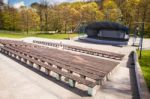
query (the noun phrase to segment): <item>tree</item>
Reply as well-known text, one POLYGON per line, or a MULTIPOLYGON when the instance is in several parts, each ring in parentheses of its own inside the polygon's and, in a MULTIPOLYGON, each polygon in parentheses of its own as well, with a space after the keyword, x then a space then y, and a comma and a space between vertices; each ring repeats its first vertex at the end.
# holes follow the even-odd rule
POLYGON ((21 9, 20 14, 21 17, 20 22, 20 26, 23 31, 27 31, 27 35, 28 33, 28 31, 31 30, 38 30, 40 22, 40 19, 38 15, 34 9, 32 9, 24 7, 24 8, 21 9))
POLYGON ((8 30, 19 30, 19 26, 18 28, 19 24, 19 13, 15 8, 9 7, 10 8, 5 7, 4 8, 1 13, 1 16, 2 28, 8 30))
POLYGON ((102 20, 104 16, 103 13, 99 10, 99 6, 94 2, 90 3, 88 3, 83 5, 82 7, 81 5, 81 13, 80 11, 81 15, 81 20, 88 23, 91 22, 93 22, 97 20, 98 22, 98 20, 102 20))
POLYGON ((61 32, 61 31, 63 27, 63 21, 62 23, 63 19, 62 21, 62 15, 60 11, 61 11, 61 8, 58 6, 56 6, 54 7, 50 9, 49 8, 49 12, 48 15, 49 13, 48 18, 48 27, 50 31, 54 31, 61 32))
POLYGON ((107 1, 103 1, 103 12, 105 15, 105 20, 110 21, 119 22, 119 20, 122 15, 121 11, 118 7, 116 3, 115 4, 114 0, 105 0, 107 1))
POLYGON ((141 0, 139 4, 140 9, 139 13, 140 11, 140 16, 141 16, 140 20, 143 24, 143 30, 141 31, 145 32, 145 29, 147 29, 146 32, 147 30, 146 35, 148 35, 150 38, 150 28, 149 30, 150 26, 150 23, 149 25, 150 20, 149 15, 150 17, 150 1, 148 0, 141 0))

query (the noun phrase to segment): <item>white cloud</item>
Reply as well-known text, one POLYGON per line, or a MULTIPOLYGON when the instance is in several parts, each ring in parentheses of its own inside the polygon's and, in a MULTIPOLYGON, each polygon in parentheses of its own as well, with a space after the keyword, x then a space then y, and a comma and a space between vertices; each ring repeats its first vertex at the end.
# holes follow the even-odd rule
POLYGON ((50 4, 51 4, 55 3, 53 4, 57 3, 68 2, 69 2, 82 1, 87 1, 85 0, 46 0, 50 2, 50 4))
POLYGON ((22 1, 20 2, 18 2, 13 5, 15 9, 16 8, 20 8, 21 6, 25 6, 24 2, 22 1))
POLYGON ((6 5, 8 2, 8 0, 2 0, 6 5))
POLYGON ((52 1, 61 2, 71 2, 80 1, 84 1, 82 0, 54 0, 52 1))

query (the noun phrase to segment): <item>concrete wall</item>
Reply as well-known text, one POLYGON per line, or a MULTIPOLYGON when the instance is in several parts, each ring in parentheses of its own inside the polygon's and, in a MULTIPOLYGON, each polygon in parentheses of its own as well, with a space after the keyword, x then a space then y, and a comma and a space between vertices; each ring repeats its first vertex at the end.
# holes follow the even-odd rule
POLYGON ((103 37, 116 38, 121 38, 119 39, 125 38, 125 32, 120 31, 106 30, 100 30, 98 34, 98 37, 103 37))
POLYGON ((147 87, 145 80, 143 76, 143 74, 141 70, 141 68, 138 61, 138 56, 136 52, 134 52, 133 56, 134 54, 133 59, 134 57, 135 70, 137 82, 139 95, 140 95, 140 99, 149 99, 150 98, 150 94, 147 87))

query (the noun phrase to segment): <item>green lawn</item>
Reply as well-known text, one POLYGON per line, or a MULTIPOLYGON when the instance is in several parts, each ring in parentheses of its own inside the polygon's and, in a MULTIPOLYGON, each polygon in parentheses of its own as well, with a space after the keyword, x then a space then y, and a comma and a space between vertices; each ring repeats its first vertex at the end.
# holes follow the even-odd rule
POLYGON ((150 50, 144 50, 142 53, 142 59, 140 60, 139 61, 140 64, 144 75, 144 77, 146 81, 147 85, 149 89, 150 92, 150 50))
MULTIPOLYGON (((24 33, 11 33, 3 32, 5 33, 1 32, 0 33, 0 37, 14 38, 18 38, 31 37, 39 37, 43 38, 56 39, 67 39, 68 38, 68 34, 59 34, 61 33, 57 34, 45 34, 47 33, 43 34, 45 33, 31 34, 28 35, 24 33)), ((69 38, 72 38, 77 36, 77 34, 73 33, 75 34, 69 34, 69 38)))

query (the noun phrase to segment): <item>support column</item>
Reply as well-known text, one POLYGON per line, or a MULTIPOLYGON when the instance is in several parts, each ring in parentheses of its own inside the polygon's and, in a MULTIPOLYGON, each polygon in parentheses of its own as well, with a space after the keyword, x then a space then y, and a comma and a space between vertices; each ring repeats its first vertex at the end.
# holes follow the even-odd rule
POLYGON ((14 54, 11 54, 11 57, 14 57, 14 54))
POLYGON ((93 96, 95 96, 98 90, 99 90, 99 86, 97 85, 94 87, 88 87, 88 95, 93 96))
MULTIPOLYGON (((69 78, 69 81, 68 82, 70 87, 75 87, 76 81, 73 80, 69 78)), ((73 72, 69 70, 68 71, 71 75, 73 72)))
POLYGON ((21 57, 19 56, 18 55, 18 60, 22 61, 21 60, 21 57))
POLYGON ((49 75, 50 71, 50 70, 45 68, 45 74, 48 75, 49 75))
POLYGON ((8 55, 8 51, 5 51, 5 54, 8 55))
POLYGON ((42 69, 41 68, 41 66, 36 64, 37 71, 38 70, 42 69))
POLYGON ((17 58, 15 59, 20 60, 20 57, 18 56, 15 57, 17 58))
POLYGON ((17 54, 15 58, 18 60, 18 57, 17 54))
POLYGON ((9 52, 8 55, 11 56, 11 52, 9 52))
POLYGON ((16 58, 16 56, 18 55, 14 54, 14 58, 16 58))
POLYGON ((55 77, 57 80, 61 80, 61 75, 57 73, 56 72, 55 77))
POLYGON ((21 58, 21 61, 25 63, 26 63, 26 62, 24 58, 21 58))
POLYGON ((71 87, 75 87, 76 81, 71 79, 69 79, 69 86, 71 87))
POLYGON ((3 49, 1 47, 0 49, 1 53, 3 49))
POLYGON ((96 79, 98 80, 95 80, 95 82, 97 85, 101 85, 101 84, 100 80, 96 79))
POLYGON ((107 80, 107 79, 106 75, 104 78, 100 80, 100 85, 104 85, 104 84, 107 80))
MULTIPOLYGON (((57 80, 61 80, 61 74, 56 73, 56 78, 57 80)), ((58 69, 61 70, 62 70, 62 68, 57 66, 58 69)))
POLYGON ((6 50, 4 50, 4 53, 6 53, 6 50))
POLYGON ((27 60, 27 64, 32 67, 33 67, 33 63, 31 61, 27 60))
POLYGON ((5 50, 3 48, 2 52, 4 53, 5 50))
POLYGON ((82 75, 80 75, 81 78, 86 79, 86 76, 82 75))

